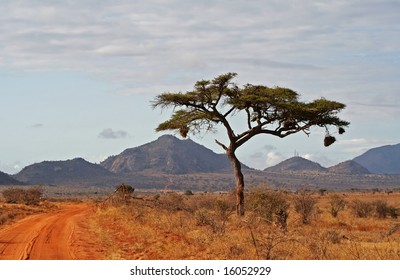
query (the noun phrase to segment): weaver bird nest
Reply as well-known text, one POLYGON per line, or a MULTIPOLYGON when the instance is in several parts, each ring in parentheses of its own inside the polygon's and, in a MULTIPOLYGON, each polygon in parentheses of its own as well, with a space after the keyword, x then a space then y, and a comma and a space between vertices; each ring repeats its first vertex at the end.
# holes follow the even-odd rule
POLYGON ((336 140, 336 138, 330 135, 326 135, 328 136, 325 136, 324 141, 324 146, 327 147, 333 144, 336 140))
POLYGON ((189 133, 189 129, 186 125, 185 127, 181 127, 179 131, 180 135, 184 138, 188 137, 187 136, 188 131, 189 133))

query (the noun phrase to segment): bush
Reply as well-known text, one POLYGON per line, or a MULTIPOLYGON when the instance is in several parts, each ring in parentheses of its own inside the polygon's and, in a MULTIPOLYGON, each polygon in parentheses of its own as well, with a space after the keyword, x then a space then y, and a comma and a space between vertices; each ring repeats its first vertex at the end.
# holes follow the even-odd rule
POLYGON ((253 190, 250 194, 248 200, 248 204, 251 210, 260 216, 265 222, 270 224, 275 223, 279 225, 282 230, 287 230, 287 221, 289 214, 289 209, 290 205, 288 202, 287 195, 284 193, 279 191, 265 190, 253 190))
POLYGON ((184 193, 185 195, 190 196, 194 195, 192 191, 190 190, 186 190, 184 193))
POLYGON ((369 202, 367 202, 356 199, 357 200, 353 200, 350 207, 351 207, 353 214, 357 217, 361 218, 365 218, 371 216, 372 212, 374 211, 374 207, 373 203, 369 202))
POLYGON ((196 224, 199 226, 210 226, 212 232, 217 234, 221 234, 225 233, 226 223, 228 222, 230 214, 233 212, 233 208, 225 201, 221 200, 217 200, 215 206, 211 209, 200 208, 194 212, 194 216, 196 220, 196 224))
POLYGON ((378 218, 383 219, 387 217, 387 216, 391 216, 393 218, 397 218, 397 210, 395 207, 388 205, 388 203, 384 200, 377 200, 373 203, 375 207, 376 215, 378 218))
POLYGON ((19 203, 29 205, 34 205, 39 203, 43 195, 44 191, 42 187, 32 187, 28 189, 16 188, 9 188, 2 191, 2 194, 7 204, 8 203, 19 203))
POLYGON ((20 203, 24 200, 24 196, 25 192, 23 189, 15 188, 9 188, 2 191, 2 194, 4 198, 6 203, 20 203))
POLYGON ((340 195, 336 194, 332 194, 331 196, 330 194, 330 200, 329 202, 331 207, 330 210, 332 217, 337 217, 338 213, 345 208, 346 202, 340 195))
POLYGON ((297 195, 294 202, 294 206, 295 210, 300 216, 303 224, 309 224, 315 212, 316 199, 312 197, 310 193, 304 191, 297 195))
POLYGON ((185 206, 184 199, 183 195, 181 195, 177 193, 168 193, 164 196, 161 196, 160 200, 161 204, 160 206, 164 209, 171 212, 180 211, 184 210, 185 206))

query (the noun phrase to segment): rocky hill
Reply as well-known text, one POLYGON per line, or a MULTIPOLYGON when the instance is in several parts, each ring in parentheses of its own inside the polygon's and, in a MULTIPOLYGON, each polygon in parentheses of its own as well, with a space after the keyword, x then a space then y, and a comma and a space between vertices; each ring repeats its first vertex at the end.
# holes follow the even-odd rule
POLYGON ((20 172, 13 176, 16 179, 25 183, 32 184, 72 184, 87 183, 94 184, 103 182, 111 179, 115 175, 99 165, 88 162, 81 158, 75 158, 75 159, 63 161, 46 161, 30 165, 22 169, 20 172))
MULTIPOLYGON (((0 172, 0 184, 22 184, 14 180, 28 184, 69 185, 84 187, 88 186, 103 187, 112 187, 123 182, 144 189, 164 189, 167 184, 169 189, 214 190, 228 190, 235 185, 231 164, 225 154, 217 154, 203 146, 196 143, 191 140, 181 140, 171 135, 165 135, 152 142, 136 147, 128 149, 119 154, 108 158, 100 164, 95 164, 88 162, 81 158, 63 161, 46 161, 28 166, 15 175, 11 176, 0 172)), ((293 157, 263 171, 251 169, 243 164, 243 171, 247 184, 257 185, 267 183, 274 186, 289 188, 297 186, 306 186, 313 188, 325 187, 346 189, 359 188, 400 188, 400 172, 392 168, 390 175, 370 174, 378 169, 367 170, 359 161, 347 161, 326 169, 316 162, 299 157, 293 157)), ((372 149, 359 157, 360 161, 371 162, 372 158, 382 166, 382 162, 390 162, 390 167, 397 167, 400 163, 399 157, 396 152, 400 145, 372 149)), ((387 168, 383 173, 389 173, 387 168)))
POLYGON ((306 159, 298 156, 296 156, 283 161, 280 163, 274 166, 265 169, 264 171, 273 172, 322 172, 326 170, 326 169, 319 164, 315 162, 306 159))
POLYGON ((343 162, 328 168, 327 171, 330 172, 340 174, 350 174, 357 175, 370 174, 370 172, 364 167, 356 162, 352 160, 348 160, 348 161, 343 162))
POLYGON ((361 155, 353 159, 356 162, 368 169, 371 173, 378 174, 400 174, 400 144, 395 145, 388 145, 375 148, 371 149, 367 151, 361 155))
POLYGON ((23 185, 23 183, 18 181, 17 180, 13 178, 9 175, 5 173, 0 171, 0 185, 23 185))
MULTIPOLYGON (((211 150, 189 139, 185 140, 181 140, 171 135, 163 135, 156 140, 138 147, 127 149, 118 155, 109 157, 100 164, 108 170, 115 173, 128 173, 144 171, 153 172, 160 172, 170 174, 209 173, 207 172, 220 172, 232 170, 231 164, 225 154, 216 154, 211 150)), ((244 170, 249 168, 243 165, 244 170)))

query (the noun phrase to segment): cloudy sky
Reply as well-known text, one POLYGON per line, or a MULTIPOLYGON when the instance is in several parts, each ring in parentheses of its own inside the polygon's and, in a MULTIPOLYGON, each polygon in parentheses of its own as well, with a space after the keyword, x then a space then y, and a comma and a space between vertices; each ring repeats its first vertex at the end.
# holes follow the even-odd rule
MULTIPOLYGON (((324 130, 313 130, 311 135, 299 134, 283 139, 276 139, 270 135, 258 136, 238 151, 238 155, 243 162, 255 168, 266 168, 294 155, 295 151, 302 156, 328 166, 350 159, 373 147, 399 143, 400 127, 397 120, 400 112, 400 2, 381 0, 298 1, 294 0, 223 0, 219 1, 165 0, 132 1, 128 0, 71 0, 67 1, 33 0, 0 0, 0 127, 1 131, 0 170, 13 175, 26 165, 45 160, 65 160, 80 156, 91 162, 99 162, 109 156, 156 139, 163 134, 153 132, 158 123, 169 117, 170 111, 151 110, 150 102, 158 94, 168 91, 190 91, 197 80, 210 79, 225 72, 237 72, 238 76, 235 81, 240 86, 248 83, 288 87, 298 92, 304 102, 321 97, 346 103, 347 107, 340 116, 352 124, 333 146, 325 148, 323 144, 324 130)), ((226 139, 222 129, 220 133, 191 136, 193 140, 217 152, 223 152, 213 141, 216 137, 222 141, 226 139)))

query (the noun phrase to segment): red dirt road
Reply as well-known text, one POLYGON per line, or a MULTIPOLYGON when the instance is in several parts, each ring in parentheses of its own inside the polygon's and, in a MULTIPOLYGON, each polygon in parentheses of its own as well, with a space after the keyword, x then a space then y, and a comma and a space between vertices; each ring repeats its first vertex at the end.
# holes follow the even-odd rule
POLYGON ((82 204, 71 204, 63 206, 59 211, 30 216, 0 231, 0 259, 7 260, 25 260, 29 259, 52 260, 92 259, 97 259, 96 252, 92 253, 85 250, 90 245, 94 245, 87 241, 88 236, 84 236, 87 231, 86 223, 93 212, 92 208, 88 205, 82 204))

